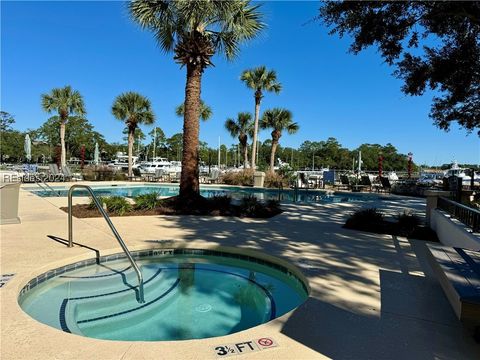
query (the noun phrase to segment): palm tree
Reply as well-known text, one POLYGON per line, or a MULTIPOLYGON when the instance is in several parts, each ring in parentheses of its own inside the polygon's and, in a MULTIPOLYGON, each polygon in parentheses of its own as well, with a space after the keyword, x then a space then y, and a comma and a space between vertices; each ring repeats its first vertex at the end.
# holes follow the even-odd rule
POLYGON ((232 137, 238 136, 239 143, 243 151, 244 157, 244 168, 245 170, 248 162, 248 147, 247 145, 248 135, 252 134, 253 132, 254 125, 252 121, 252 115, 247 112, 241 112, 237 114, 237 119, 236 121, 230 118, 227 119, 225 123, 225 127, 232 137))
MULTIPOLYGON (((211 107, 205 104, 203 100, 200 100, 200 118, 202 121, 206 121, 211 118, 212 114, 213 114, 211 107)), ((184 117, 185 113, 185 108, 184 104, 181 104, 176 107, 175 111, 176 115, 180 117, 184 117)))
POLYGON ((229 61, 238 55, 240 44, 255 37, 264 26, 261 20, 261 14, 258 10, 260 5, 251 5, 249 0, 245 1, 240 0, 218 1, 211 0, 197 1, 174 0, 168 1, 155 1, 133 0, 128 5, 132 18, 143 27, 153 32, 161 48, 166 52, 173 52, 175 61, 186 68, 186 81, 184 106, 183 145, 182 168, 179 196, 181 200, 191 200, 199 197, 198 161, 200 99, 202 74, 206 68, 212 65, 212 57, 216 54, 224 54, 229 61))
POLYGON ((287 131, 290 135, 296 133, 299 129, 298 123, 292 121, 292 114, 289 110, 278 108, 273 108, 275 109, 266 110, 263 114, 260 125, 262 129, 266 129, 270 128, 274 130, 271 133, 272 141, 270 161, 270 171, 273 172, 274 170, 275 154, 281 136, 283 131, 287 131))
POLYGON ((57 111, 60 119, 60 131, 61 153, 61 167, 66 166, 65 130, 68 119, 70 115, 75 114, 73 115, 84 116, 86 113, 83 98, 77 90, 74 90, 68 85, 62 88, 53 88, 50 93, 41 95, 43 110, 50 114, 54 111, 57 111))
POLYGON ((154 115, 152 110, 150 101, 145 97, 135 92, 125 92, 116 97, 112 106, 112 113, 117 119, 125 122, 128 130, 128 176, 132 176, 132 161, 133 147, 135 132, 139 124, 150 125, 154 123, 154 115))
POLYGON ((281 91, 282 87, 280 83, 277 80, 277 76, 275 70, 267 70, 265 66, 261 66, 259 67, 245 70, 242 74, 241 79, 246 85, 250 89, 254 90, 255 108, 255 117, 253 137, 252 160, 251 165, 252 169, 255 169, 256 160, 255 158, 257 143, 257 138, 259 123, 260 105, 263 94, 264 91, 273 92, 277 94, 281 91))

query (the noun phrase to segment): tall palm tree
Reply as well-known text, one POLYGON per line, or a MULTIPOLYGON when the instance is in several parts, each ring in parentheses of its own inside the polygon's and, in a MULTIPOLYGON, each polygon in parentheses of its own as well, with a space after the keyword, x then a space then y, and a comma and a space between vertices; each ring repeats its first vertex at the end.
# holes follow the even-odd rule
POLYGON ((41 95, 43 110, 50 114, 54 111, 57 111, 60 119, 60 131, 61 153, 61 166, 66 166, 65 132, 66 124, 70 115, 84 116, 86 113, 83 98, 77 90, 74 90, 68 85, 62 88, 53 88, 50 93, 41 95))
POLYGON ((259 123, 260 105, 263 94, 264 91, 271 92, 278 94, 282 88, 281 84, 277 80, 277 76, 275 70, 267 70, 265 66, 261 66, 259 67, 245 70, 241 75, 241 79, 246 85, 250 89, 254 90, 255 108, 255 116, 253 137, 252 160, 251 165, 252 169, 255 169, 256 159, 255 159, 257 143, 257 138, 259 123))
POLYGON ((132 161, 133 147, 135 132, 139 124, 150 125, 154 123, 155 116, 151 108, 151 104, 149 99, 135 92, 125 92, 116 97, 112 106, 112 113, 117 119, 125 122, 128 130, 128 176, 132 176, 132 161))
MULTIPOLYGON (((200 111, 199 116, 202 121, 206 121, 210 119, 213 113, 211 107, 205 104, 203 100, 200 100, 200 111)), ((180 104, 175 108, 175 112, 177 116, 182 117, 184 117, 185 113, 185 108, 184 104, 180 104)))
POLYGON ((252 121, 252 117, 251 113, 245 112, 241 112, 237 114, 237 119, 236 121, 230 118, 227 119, 225 123, 225 127, 232 137, 238 136, 239 143, 243 151, 244 157, 244 168, 245 170, 248 162, 248 143, 247 145, 248 136, 253 133, 254 125, 252 121))
POLYGON ((271 133, 272 141, 270 161, 270 171, 273 172, 274 170, 275 155, 278 144, 283 131, 287 131, 290 135, 296 133, 299 129, 298 123, 292 121, 292 114, 289 110, 278 108, 272 108, 274 109, 266 110, 263 114, 260 125, 262 129, 274 129, 271 133))
POLYGON ((212 65, 212 57, 216 54, 224 54, 229 61, 238 55, 240 44, 255 37, 264 26, 261 20, 261 14, 258 10, 260 5, 251 5, 250 1, 237 0, 219 1, 212 0, 194 1, 177 0, 165 1, 155 1, 133 0, 128 5, 132 18, 143 27, 153 32, 161 48, 166 52, 173 52, 175 61, 186 68, 186 81, 184 106, 183 145, 182 168, 179 197, 183 200, 191 200, 199 196, 198 161, 200 99, 202 74, 206 68, 212 65))

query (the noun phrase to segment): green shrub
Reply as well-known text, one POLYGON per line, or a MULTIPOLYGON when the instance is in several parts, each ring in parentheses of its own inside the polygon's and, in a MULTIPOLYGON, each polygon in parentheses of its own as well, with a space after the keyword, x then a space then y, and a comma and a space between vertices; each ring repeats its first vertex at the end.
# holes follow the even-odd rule
POLYGON ((210 205, 212 209, 225 210, 226 210, 230 207, 232 199, 231 196, 227 195, 215 195, 209 198, 210 205))
POLYGON ((127 212, 131 211, 132 207, 132 206, 128 201, 126 198, 119 196, 111 196, 113 197, 108 197, 104 198, 104 202, 106 206, 108 211, 115 214, 122 215, 126 213, 127 212))
POLYGON ((271 200, 267 200, 266 205, 267 208, 273 211, 280 211, 280 202, 278 200, 270 199, 271 200))
MULTIPOLYGON (((97 208, 95 203, 92 197, 90 197, 90 203, 88 204, 88 208, 91 209, 95 209, 97 208)), ((105 202, 105 197, 99 196, 97 196, 97 198, 100 204, 103 206, 105 202)))
POLYGON ((136 209, 151 210, 157 207, 160 203, 159 199, 158 199, 160 194, 159 193, 154 191, 154 192, 149 193, 140 195, 134 198, 135 204, 136 209))
POLYGON ((383 224, 384 216, 378 209, 374 208, 369 208, 363 209, 354 212, 346 222, 345 227, 353 229, 366 230, 368 231, 373 230, 377 230, 374 228, 381 228, 383 224))
POLYGON ((240 211, 241 215, 250 217, 254 217, 259 216, 259 214, 264 207, 258 200, 255 196, 251 195, 242 198, 240 206, 240 211))
POLYGON ((399 235, 408 236, 410 236, 421 223, 421 222, 420 218, 410 211, 404 211, 404 212, 398 215, 397 218, 397 223, 398 231, 399 235))

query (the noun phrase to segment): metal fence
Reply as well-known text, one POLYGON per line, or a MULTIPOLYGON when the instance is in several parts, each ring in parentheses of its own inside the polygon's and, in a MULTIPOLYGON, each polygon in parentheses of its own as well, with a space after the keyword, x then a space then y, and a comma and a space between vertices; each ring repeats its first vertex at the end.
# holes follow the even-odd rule
POLYGON ((480 232, 480 211, 472 208, 451 200, 443 197, 439 197, 437 205, 438 208, 447 212, 467 226, 471 228, 475 232, 480 232))

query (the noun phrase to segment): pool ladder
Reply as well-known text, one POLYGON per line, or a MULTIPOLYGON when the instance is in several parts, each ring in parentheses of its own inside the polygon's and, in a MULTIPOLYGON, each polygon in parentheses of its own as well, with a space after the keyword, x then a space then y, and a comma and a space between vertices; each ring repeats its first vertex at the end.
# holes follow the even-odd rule
POLYGON ((42 190, 43 191, 49 192, 49 191, 53 193, 57 196, 60 196, 60 193, 54 189, 49 185, 37 174, 32 174, 36 185, 40 187, 42 190))
POLYGON ((73 247, 73 228, 72 205, 72 196, 75 189, 82 188, 86 189, 89 193, 92 198, 95 205, 102 215, 109 226, 118 242, 119 243, 135 271, 138 279, 138 296, 137 301, 140 303, 144 303, 144 287, 143 276, 138 266, 132 256, 126 245, 117 231, 110 219, 110 218, 104 209, 102 205, 94 193, 91 187, 85 185, 79 184, 75 184, 70 187, 68 194, 68 247, 73 247))

